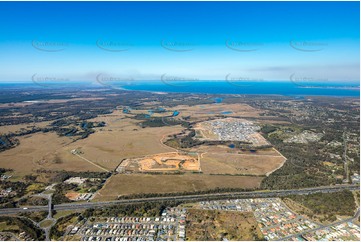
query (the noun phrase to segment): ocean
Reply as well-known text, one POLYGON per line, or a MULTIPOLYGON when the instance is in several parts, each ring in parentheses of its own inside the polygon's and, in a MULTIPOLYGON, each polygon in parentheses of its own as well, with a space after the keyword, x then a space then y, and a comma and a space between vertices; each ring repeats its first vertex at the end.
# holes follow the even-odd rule
POLYGON ((304 85, 296 84, 292 82, 283 82, 279 81, 269 82, 250 82, 234 83, 218 81, 176 82, 169 83, 161 82, 152 82, 133 83, 130 85, 122 85, 123 89, 130 90, 160 92, 197 93, 222 94, 231 94, 276 95, 299 96, 328 96, 359 97, 360 93, 359 84, 343 83, 324 83, 315 83, 304 85))
POLYGON ((0 89, 11 89, 42 88, 46 89, 51 88, 78 88, 82 89, 95 88, 107 88, 118 90, 124 89, 126 90, 176 93, 191 93, 214 94, 229 94, 272 95, 301 96, 326 96, 349 97, 360 97, 359 83, 332 82, 332 84, 328 83, 320 83, 300 84, 288 81, 247 82, 208 81, 176 82, 154 81, 134 81, 130 82, 97 83, 91 82, 78 82, 39 84, 30 82, 24 83, 0 83, 0 89))

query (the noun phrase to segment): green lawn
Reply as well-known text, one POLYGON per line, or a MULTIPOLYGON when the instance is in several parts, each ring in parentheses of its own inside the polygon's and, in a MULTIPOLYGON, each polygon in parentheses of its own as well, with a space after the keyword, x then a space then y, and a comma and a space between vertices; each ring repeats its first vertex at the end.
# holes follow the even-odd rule
POLYGON ((40 225, 43 229, 44 228, 51 226, 49 225, 52 225, 53 221, 51 220, 45 220, 41 222, 40 225))
POLYGON ((19 230, 19 227, 16 225, 7 225, 7 222, 0 222, 0 232, 3 232, 13 230, 19 230))

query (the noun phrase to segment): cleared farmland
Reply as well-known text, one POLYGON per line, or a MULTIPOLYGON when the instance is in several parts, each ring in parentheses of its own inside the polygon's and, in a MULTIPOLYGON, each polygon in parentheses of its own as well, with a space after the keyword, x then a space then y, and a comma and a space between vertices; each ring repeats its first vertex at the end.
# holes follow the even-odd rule
POLYGON ((259 175, 265 175, 273 171, 283 165, 285 158, 277 153, 271 155, 263 154, 246 154, 224 153, 209 153, 211 152, 202 154, 201 164, 201 168, 204 173, 209 174, 236 174, 259 175))
POLYGON ((190 192, 214 189, 219 188, 255 188, 259 186, 262 178, 258 177, 238 176, 207 175, 201 174, 166 175, 133 174, 117 174, 110 178, 102 189, 97 193, 96 200, 110 200, 115 199, 120 195, 124 195, 144 193, 165 193, 186 192, 190 192))
POLYGON ((13 169, 15 176, 24 176, 33 173, 36 169, 59 170, 69 170, 74 171, 78 170, 83 171, 100 171, 98 168, 80 159, 72 160, 72 155, 68 152, 62 151, 63 147, 70 143, 70 139, 63 137, 59 137, 54 133, 38 133, 18 138, 22 144, 14 148, 0 153, 0 167, 4 168, 13 169), (54 159, 57 155, 59 159, 54 159))

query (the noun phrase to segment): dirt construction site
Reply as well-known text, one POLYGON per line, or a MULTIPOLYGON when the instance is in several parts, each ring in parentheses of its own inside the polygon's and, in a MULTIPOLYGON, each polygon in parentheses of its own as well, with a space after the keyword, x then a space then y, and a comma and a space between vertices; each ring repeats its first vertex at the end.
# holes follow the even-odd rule
POLYGON ((137 158, 127 159, 123 160, 117 168, 116 171, 120 173, 127 172, 161 172, 184 171, 200 171, 200 161, 198 155, 183 154, 176 152, 171 152, 167 153, 163 153, 137 158))

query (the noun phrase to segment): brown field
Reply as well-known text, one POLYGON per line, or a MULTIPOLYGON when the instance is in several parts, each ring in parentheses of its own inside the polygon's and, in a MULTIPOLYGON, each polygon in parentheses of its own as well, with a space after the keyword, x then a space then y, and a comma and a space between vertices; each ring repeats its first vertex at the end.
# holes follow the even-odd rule
MULTIPOLYGON (((20 177, 33 173, 38 169, 55 170, 86 171, 96 171, 113 170, 125 159, 133 159, 139 157, 151 157, 150 160, 143 160, 140 164, 140 168, 144 171, 156 171, 177 170, 181 169, 179 160, 184 158, 180 157, 176 158, 168 157, 166 162, 161 161, 161 157, 157 157, 157 154, 179 151, 166 145, 162 141, 169 135, 181 132, 184 129, 180 126, 151 127, 143 128, 136 124, 141 121, 131 119, 128 114, 124 114, 120 107, 112 113, 100 116, 88 121, 105 121, 107 126, 94 129, 97 131, 85 139, 74 141, 68 137, 60 137, 53 133, 37 133, 25 136, 19 137, 20 145, 14 148, 0 153, 0 167, 14 169, 13 177, 20 177), (70 152, 75 149, 80 151, 79 155, 75 155, 70 152)), ((216 176, 206 176, 206 174, 245 174, 262 175, 270 172, 282 164, 284 158, 271 150, 257 151, 257 156, 244 151, 240 156, 235 150, 225 146, 200 146, 187 151, 202 154, 200 166, 205 175, 190 176, 176 177, 179 184, 171 182, 176 188, 167 185, 162 192, 175 191, 189 191, 215 188, 218 186, 223 187, 232 186, 231 182, 223 184, 216 176)), ((191 119, 202 121, 210 117, 214 117, 224 111, 233 111, 228 116, 258 117, 261 112, 247 105, 239 104, 208 104, 210 105, 178 106, 172 109, 180 111, 181 116, 193 115, 191 119)), ((14 132, 18 130, 31 128, 31 126, 46 127, 50 122, 42 122, 34 124, 14 125, 0 127, 0 133, 14 132)), ((241 182, 234 183, 246 187, 259 185, 260 178, 238 177, 241 182), (250 182, 245 182, 245 179, 250 179, 250 182)), ((182 170, 199 170, 199 163, 185 161, 182 165, 182 170)), ((223 176, 218 178, 233 180, 237 178, 223 176)), ((144 180, 150 179, 149 176, 145 176, 144 180)), ((54 100, 59 103, 65 100, 54 100)), ((142 186, 149 183, 145 182, 142 186)))
POLYGON ((65 137, 59 137, 54 133, 37 133, 35 134, 27 135, 19 138, 21 144, 14 148, 4 151, 0 153, 0 167, 5 168, 13 169, 15 176, 24 176, 27 174, 33 173, 35 170, 43 168, 49 170, 68 170, 75 171, 73 170, 90 171, 98 171, 100 169, 80 159, 74 160, 70 159, 73 155, 69 152, 65 152, 64 146, 68 145, 71 140, 65 137), (54 159, 57 154, 61 159, 60 163, 55 162, 54 159))
POLYGON ((194 128, 196 132, 196 137, 201 140, 219 140, 219 136, 211 131, 211 125, 206 122, 200 122, 195 125, 194 128))
POLYGON ((135 158, 123 160, 117 169, 118 172, 124 172, 128 170, 134 171, 147 172, 154 172, 177 171, 182 171, 180 170, 189 171, 199 171, 200 167, 200 163, 198 157, 190 156, 185 154, 181 154, 177 152, 170 152, 168 153, 164 153, 147 156, 139 158, 135 158))
POLYGON ((120 195, 124 195, 144 193, 164 193, 187 192, 215 189, 216 188, 254 188, 259 187, 262 178, 258 177, 240 176, 207 175, 203 174, 164 175, 136 174, 118 174, 111 177, 104 186, 97 194, 94 200, 110 200, 115 199, 120 195))
MULTIPOLYGON (((81 156, 86 159, 96 164, 109 170, 115 169, 122 159, 128 158, 173 151, 174 149, 164 145, 161 141, 164 137, 175 132, 181 132, 181 126, 171 127, 148 128, 143 129, 136 125, 136 121, 131 120, 119 111, 116 111, 112 114, 94 119, 98 121, 107 121, 108 125, 103 128, 98 128, 95 133, 84 139, 73 142, 71 138, 65 137, 60 137, 54 133, 37 133, 19 137, 20 145, 16 147, 0 153, 0 167, 5 168, 9 168, 14 170, 14 177, 23 176, 33 173, 36 169, 57 170, 86 171, 104 171, 104 170, 71 153, 71 150, 77 149, 82 152, 81 156), (56 157, 62 162, 54 162, 56 157)), ((25 128, 29 125, 15 125, 1 128, 2 132, 19 130, 21 128, 25 128)))
POLYGON ((71 200, 75 200, 79 197, 80 193, 76 192, 69 192, 65 194, 66 197, 71 200))
MULTIPOLYGON (((71 144, 67 148, 69 151, 73 149, 79 149, 83 152, 82 156, 101 166, 111 170, 115 169, 123 159, 131 158, 161 153, 174 151, 174 149, 163 144, 161 141, 165 136, 182 131, 182 126, 145 128, 143 129, 137 125, 137 121, 132 120, 128 118, 124 118, 124 114, 117 115, 113 114, 105 117, 108 121, 109 125, 103 128, 98 129, 95 133, 90 135, 87 139, 81 140, 71 144)), ((100 117, 96 120, 103 120, 105 119, 100 117)))
MULTIPOLYGON (((173 151, 175 150, 165 145, 160 141, 166 136, 174 132, 180 132, 181 126, 169 127, 149 128, 143 129, 136 125, 135 121, 131 120, 119 111, 107 116, 99 117, 93 120, 102 121, 106 120, 110 124, 103 128, 98 128, 95 133, 90 135, 87 139, 83 139, 72 143, 72 139, 67 137, 60 137, 54 133, 37 133, 20 137, 20 145, 14 148, 0 153, 0 167, 5 168, 9 168, 14 170, 14 177, 27 175, 33 173, 36 169, 57 170, 84 171, 104 171, 104 170, 81 158, 75 155, 71 154, 71 150, 77 149, 82 152, 81 156, 100 166, 110 170, 114 170, 121 160, 128 158, 173 151), (56 156, 62 162, 54 162, 56 156)), ((29 125, 13 125, 0 128, 2 132, 16 131, 29 125)), ((45 122, 40 125, 47 126, 45 122)))
POLYGON ((32 123, 24 124, 12 125, 0 126, 0 134, 6 134, 12 132, 18 132, 24 129, 25 130, 31 130, 33 126, 34 127, 38 127, 42 128, 48 126, 50 123, 50 121, 45 121, 43 122, 32 123))
POLYGON ((203 173, 208 174, 238 174, 261 175, 266 175, 282 166, 285 161, 285 158, 277 153, 270 155, 254 153, 243 154, 227 153, 214 153, 208 152, 201 155, 201 169, 203 173))
POLYGON ((186 239, 192 241, 219 241, 223 240, 244 241, 244 240, 248 241, 261 240, 263 237, 253 213, 249 212, 243 212, 223 211, 211 210, 189 209, 188 208, 186 222, 187 220, 186 229, 186 239))

